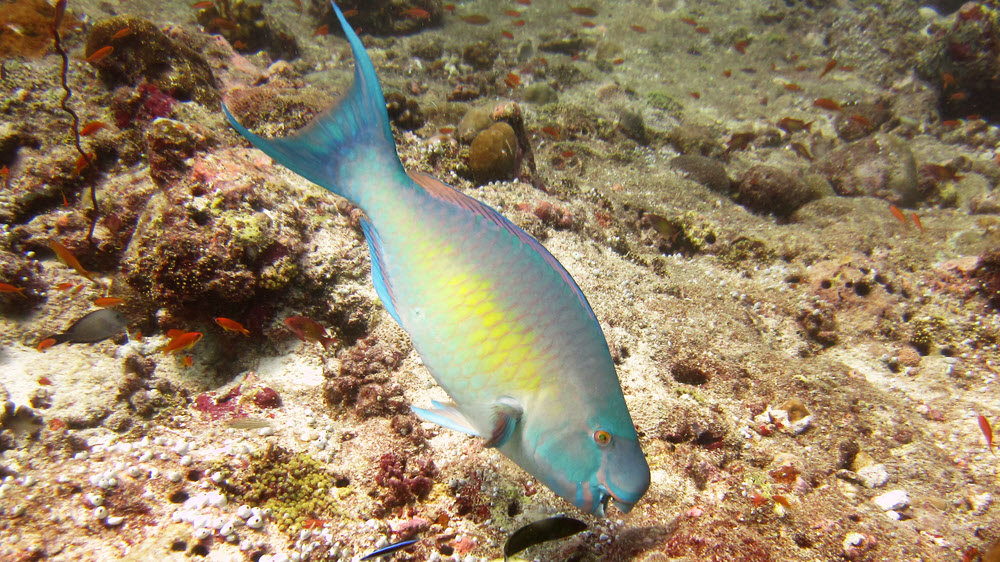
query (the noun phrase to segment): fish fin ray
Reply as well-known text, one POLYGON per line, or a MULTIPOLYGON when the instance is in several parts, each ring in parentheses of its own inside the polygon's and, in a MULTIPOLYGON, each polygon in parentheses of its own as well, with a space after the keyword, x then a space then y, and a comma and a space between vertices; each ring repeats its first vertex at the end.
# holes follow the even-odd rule
POLYGON ((424 420, 441 426, 450 429, 473 436, 482 436, 469 422, 453 403, 448 402, 444 403, 432 400, 433 409, 427 409, 411 407, 411 410, 419 417, 424 420))
POLYGON ((394 163, 402 170, 397 154, 383 94, 373 65, 360 40, 334 2, 333 7, 351 47, 355 61, 354 81, 347 94, 333 107, 320 115, 307 127, 287 137, 266 139, 251 132, 237 121, 223 102, 222 108, 232 127, 258 148, 292 171, 338 195, 358 204, 362 194, 355 191, 358 182, 343 181, 339 178, 342 167, 352 165, 357 156, 357 151, 368 150, 393 155, 379 160, 388 163, 394 163))
POLYGON ((486 440, 485 447, 501 447, 507 442, 520 422, 523 412, 523 406, 516 400, 509 397, 501 397, 494 405, 494 426, 492 435, 486 440))
POLYGON ((361 224, 364 235, 368 244, 371 257, 371 275, 377 293, 384 306, 391 316, 401 325, 400 319, 396 309, 395 297, 392 287, 385 276, 384 260, 381 241, 373 225, 366 219, 362 219, 361 224))
POLYGON ((408 177, 434 198, 481 217, 492 223, 495 227, 506 230, 523 243, 535 250, 542 258, 572 289, 574 293, 593 320, 598 322, 585 296, 582 291, 562 265, 535 239, 491 207, 458 191, 440 180, 423 172, 412 170, 407 170, 408 177))

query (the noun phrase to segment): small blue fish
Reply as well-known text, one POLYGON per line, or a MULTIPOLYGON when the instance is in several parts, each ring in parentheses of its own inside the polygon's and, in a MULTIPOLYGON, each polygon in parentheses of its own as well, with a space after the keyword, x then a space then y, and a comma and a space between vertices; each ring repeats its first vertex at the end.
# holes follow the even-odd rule
POLYGON ((373 559, 377 557, 384 556, 406 548, 418 542, 418 540, 414 539, 389 545, 372 552, 361 558, 358 560, 363 561, 373 559))
POLYGON ((423 419, 484 439, 563 498, 587 512, 603 516, 609 499, 627 513, 647 491, 651 477, 602 330, 587 300, 567 271, 541 244, 490 207, 425 174, 405 171, 398 157, 382 91, 369 56, 335 3, 333 7, 355 56, 354 84, 338 105, 298 133, 287 138, 265 139, 248 131, 222 106, 233 127, 260 149, 291 170, 353 203, 366 214, 362 226, 372 258, 372 280, 384 307, 409 334, 426 367, 454 402, 413 409, 423 419))

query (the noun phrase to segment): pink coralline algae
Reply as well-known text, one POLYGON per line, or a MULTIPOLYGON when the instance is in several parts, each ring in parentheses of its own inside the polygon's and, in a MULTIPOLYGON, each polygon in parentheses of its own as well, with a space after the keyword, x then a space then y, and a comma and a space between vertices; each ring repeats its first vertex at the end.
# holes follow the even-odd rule
POLYGON ((379 460, 378 471, 375 477, 375 482, 384 489, 381 495, 382 504, 385 509, 400 507, 426 497, 430 492, 433 486, 433 478, 438 471, 433 461, 429 458, 416 459, 407 472, 407 458, 401 454, 392 452, 384 454, 379 460))

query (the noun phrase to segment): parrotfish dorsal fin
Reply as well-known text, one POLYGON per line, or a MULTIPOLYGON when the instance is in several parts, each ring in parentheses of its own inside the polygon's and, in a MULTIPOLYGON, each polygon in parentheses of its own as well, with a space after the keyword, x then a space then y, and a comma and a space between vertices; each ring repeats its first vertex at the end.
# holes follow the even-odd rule
POLYGON ((354 82, 346 95, 332 108, 318 117, 308 126, 295 134, 282 138, 266 139, 250 132, 237 121, 223 103, 222 108, 231 125, 258 148, 292 171, 321 186, 359 205, 361 193, 354 193, 358 182, 342 180, 339 173, 348 160, 356 160, 361 150, 373 150, 380 154, 379 164, 402 166, 399 162, 382 91, 373 65, 360 40, 334 2, 333 7, 352 49, 355 61, 354 82))
POLYGON ((572 289, 595 323, 597 320, 585 296, 565 268, 536 240, 491 207, 458 191, 434 177, 420 171, 408 170, 407 173, 411 179, 433 197, 480 216, 490 221, 499 228, 507 230, 523 242, 534 249, 560 276, 572 289))

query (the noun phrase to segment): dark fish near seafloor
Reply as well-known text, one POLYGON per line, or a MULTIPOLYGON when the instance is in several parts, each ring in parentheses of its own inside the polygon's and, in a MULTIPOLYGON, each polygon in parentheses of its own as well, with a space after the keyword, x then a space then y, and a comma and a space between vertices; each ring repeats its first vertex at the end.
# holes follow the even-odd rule
POLYGON ((362 561, 373 559, 378 557, 385 556, 406 548, 418 542, 418 540, 414 539, 404 541, 386 546, 370 553, 359 559, 362 561))
POLYGON ((126 318, 120 313, 112 309, 102 309, 88 314, 77 320, 63 333, 50 336, 46 339, 56 340, 53 345, 66 342, 71 343, 94 343, 102 341, 120 333, 124 330, 127 324, 126 318))
POLYGON ((588 528, 585 522, 569 517, 563 516, 558 516, 537 521, 524 526, 516 531, 509 537, 504 546, 504 555, 505 559, 532 546, 550 541, 565 538, 576 534, 588 528))

